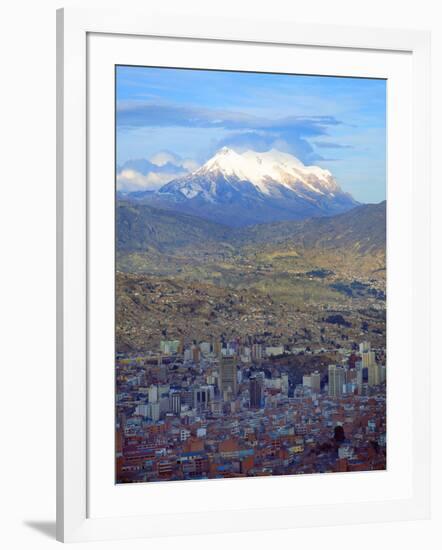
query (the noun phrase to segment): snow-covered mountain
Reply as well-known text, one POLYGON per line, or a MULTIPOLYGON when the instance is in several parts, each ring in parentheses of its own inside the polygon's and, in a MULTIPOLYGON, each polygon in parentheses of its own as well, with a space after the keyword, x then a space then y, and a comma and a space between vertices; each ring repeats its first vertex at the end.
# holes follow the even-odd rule
POLYGON ((241 154, 225 147, 219 151, 201 167, 187 175, 173 180, 163 186, 152 196, 146 197, 146 201, 193 214, 216 221, 237 226, 259 223, 336 214, 350 209, 359 204, 349 194, 342 191, 329 171, 316 166, 306 166, 294 156, 275 150, 262 153, 247 151, 241 154))
POLYGON ((227 184, 231 186, 233 191, 240 191, 246 182, 253 185, 257 193, 270 197, 280 197, 285 195, 288 191, 302 197, 325 195, 333 196, 335 192, 340 191, 330 172, 316 166, 304 166, 295 156, 275 150, 262 153, 250 151, 240 154, 231 149, 224 147, 201 167, 189 175, 171 182, 161 189, 160 193, 180 193, 189 199, 201 195, 211 202, 221 199, 224 194, 220 195, 218 187, 227 184))

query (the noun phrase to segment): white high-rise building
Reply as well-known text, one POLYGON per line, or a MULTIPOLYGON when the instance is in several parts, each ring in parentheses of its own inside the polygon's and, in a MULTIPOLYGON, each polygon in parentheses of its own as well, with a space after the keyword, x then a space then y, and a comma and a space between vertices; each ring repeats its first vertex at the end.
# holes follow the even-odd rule
POLYGON ((152 385, 151 385, 148 390, 148 399, 149 403, 154 403, 158 402, 159 394, 158 390, 158 386, 152 385))
POLYGON ((210 342, 200 342, 199 346, 201 353, 205 356, 209 355, 211 352, 211 346, 210 342))
POLYGON ((148 416, 151 420, 155 422, 159 420, 160 418, 160 403, 158 402, 153 402, 155 403, 150 403, 148 404, 149 408, 148 412, 148 416))
POLYGON ((137 405, 135 412, 136 415, 139 415, 144 417, 148 417, 149 415, 149 405, 147 404, 141 404, 137 405))
POLYGON ((371 349, 371 347, 370 342, 361 342, 359 346, 359 350, 360 354, 363 354, 370 351, 371 349))

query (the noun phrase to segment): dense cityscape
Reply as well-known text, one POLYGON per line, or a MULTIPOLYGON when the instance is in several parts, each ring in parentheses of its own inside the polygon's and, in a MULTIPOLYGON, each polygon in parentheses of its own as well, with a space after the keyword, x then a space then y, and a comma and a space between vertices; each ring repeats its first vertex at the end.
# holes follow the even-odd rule
POLYGON ((386 347, 386 80, 340 77, 117 65, 116 70, 115 337, 115 483, 133 483, 384 470, 387 466, 386 347))
POLYGON ((117 482, 136 482, 334 472, 386 469, 386 383, 385 354, 383 349, 372 350, 369 342, 362 342, 357 349, 323 350, 287 349, 283 346, 272 346, 238 339, 229 343, 218 341, 193 343, 186 346, 182 340, 162 340, 158 351, 145 354, 119 354, 117 362, 117 482), (340 361, 303 375, 301 383, 295 384, 290 371, 281 359, 296 355, 306 356, 307 360, 332 351, 340 361))

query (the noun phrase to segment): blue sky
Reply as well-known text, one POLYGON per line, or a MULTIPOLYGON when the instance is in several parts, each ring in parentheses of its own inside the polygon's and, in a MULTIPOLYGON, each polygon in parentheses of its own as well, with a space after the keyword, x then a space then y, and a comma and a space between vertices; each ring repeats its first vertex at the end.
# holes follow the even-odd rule
MULTIPOLYGON (((331 171, 343 189, 362 202, 378 202, 385 199, 386 189, 386 84, 384 80, 214 71, 119 66, 116 70, 117 114, 117 162, 119 166, 136 159, 155 159, 158 152, 168 152, 167 165, 163 162, 156 174, 156 164, 148 164, 149 181, 167 181, 169 174, 187 170, 206 161, 220 148, 225 145, 240 151, 250 149, 261 151, 276 148, 293 154, 306 164, 316 164, 331 171)), ((136 163, 128 163, 131 168, 138 167, 136 163)))

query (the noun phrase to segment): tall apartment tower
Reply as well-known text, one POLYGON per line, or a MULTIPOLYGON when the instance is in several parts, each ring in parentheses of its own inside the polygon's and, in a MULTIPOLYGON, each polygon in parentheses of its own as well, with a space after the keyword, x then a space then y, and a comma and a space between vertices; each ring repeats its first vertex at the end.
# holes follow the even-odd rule
POLYGON ((261 361, 263 356, 262 344, 258 343, 253 343, 251 349, 251 355, 253 360, 256 361, 261 361))
POLYGON ((257 409, 261 408, 262 401, 263 385, 261 377, 254 377, 250 379, 249 384, 250 404, 250 408, 257 409))
POLYGON ((157 385, 151 385, 148 389, 148 402, 150 403, 154 403, 158 402, 159 398, 159 394, 158 387, 157 385))
POLYGON ((192 356, 192 360, 194 363, 198 363, 200 362, 201 354, 199 347, 195 345, 192 345, 191 350, 192 356))
POLYGON ((194 389, 194 407, 198 409, 205 409, 209 407, 209 403, 213 397, 212 392, 210 386, 199 386, 194 389))
POLYGON ((316 392, 320 392, 321 386, 321 377, 319 372, 315 371, 310 376, 310 386, 312 390, 316 392))
POLYGON ((221 357, 222 351, 222 343, 220 339, 216 339, 212 341, 213 352, 216 357, 221 357))
POLYGON ((223 358, 220 360, 219 371, 219 389, 222 395, 225 392, 229 392, 236 396, 237 392, 237 375, 236 358, 223 358))
POLYGON ((381 384, 383 380, 382 379, 382 370, 380 365, 379 365, 375 362, 374 362, 368 366, 368 385, 371 386, 375 386, 381 384))
POLYGON ((179 343, 177 350, 177 353, 181 355, 184 353, 184 338, 180 336, 179 343))
POLYGON ((371 366, 375 365, 375 353, 372 351, 367 351, 362 354, 362 367, 364 368, 368 368, 368 370, 371 366))
POLYGON ((369 368, 375 364, 375 355, 374 351, 371 350, 371 346, 369 342, 362 342, 359 346, 359 350, 361 355, 362 361, 362 368, 369 368))
POLYGON ((363 374, 362 367, 361 367, 357 369, 357 373, 356 380, 358 390, 358 394, 361 395, 363 394, 363 385, 364 383, 363 378, 363 374))
POLYGON ((336 365, 329 365, 328 370, 328 379, 329 397, 341 397, 343 390, 343 386, 345 382, 345 372, 344 368, 336 365))
POLYGON ((361 354, 371 351, 371 347, 370 342, 365 341, 365 342, 360 343, 359 348, 360 355, 361 354))
POLYGON ((170 394, 170 409, 173 413, 178 414, 180 413, 181 407, 181 396, 179 392, 175 392, 170 394))

